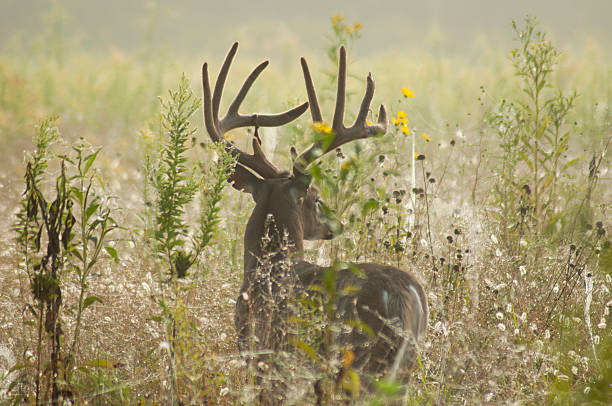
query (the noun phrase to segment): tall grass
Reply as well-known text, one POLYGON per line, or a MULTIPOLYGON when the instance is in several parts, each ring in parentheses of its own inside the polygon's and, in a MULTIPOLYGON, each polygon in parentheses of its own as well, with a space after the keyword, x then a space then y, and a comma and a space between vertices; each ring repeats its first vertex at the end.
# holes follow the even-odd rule
MULTIPOLYGON (((547 165, 536 173, 524 151, 515 151, 502 126, 532 120, 525 97, 510 50, 484 46, 480 58, 411 53, 386 55, 349 64, 348 90, 361 89, 367 68, 376 75, 376 103, 384 100, 392 115, 404 110, 422 160, 412 161, 412 137, 394 127, 380 140, 360 142, 327 159, 317 180, 327 201, 343 218, 347 231, 335 241, 314 244, 305 252, 312 261, 330 265, 331 258, 388 263, 413 271, 426 286, 432 314, 428 334, 409 385, 408 404, 501 403, 545 403, 606 402, 610 397, 612 254, 609 239, 612 194, 609 153, 612 130, 612 63, 594 43, 578 54, 561 51, 547 82, 566 93, 578 92, 566 117, 567 145, 554 149, 561 162, 578 161, 560 171, 547 165), (521 208, 537 205, 522 187, 540 181, 541 171, 555 180, 553 211, 527 209, 524 215, 563 219, 546 228, 521 218, 521 208), (499 110, 500 101, 514 102, 515 110, 499 110), (411 87, 416 97, 404 98, 401 87, 411 87), (410 181, 415 164, 417 187, 410 181), (523 169, 508 170, 517 161, 523 169)), ((157 403, 173 399, 197 399, 219 404, 233 404, 248 398, 249 379, 243 359, 237 353, 233 323, 234 301, 241 277, 242 233, 251 204, 233 191, 221 191, 220 227, 184 278, 176 278, 170 321, 176 330, 160 328, 160 286, 150 239, 159 210, 155 203, 151 172, 160 165, 144 165, 140 150, 160 151, 159 139, 148 147, 143 139, 162 130, 157 97, 175 84, 182 71, 197 84, 199 60, 171 61, 154 53, 145 59, 113 51, 99 57, 62 48, 61 59, 43 56, 0 58, 0 146, 6 158, 0 162, 1 219, 0 284, 0 402, 12 403, 22 399, 35 403, 33 380, 19 381, 19 365, 32 365, 39 343, 39 325, 28 309, 33 300, 27 262, 10 232, 23 190, 22 151, 30 146, 33 124, 42 116, 61 114, 60 131, 69 142, 82 136, 95 145, 105 145, 96 162, 122 211, 114 217, 123 228, 112 233, 112 250, 98 259, 80 280, 77 271, 62 282, 64 332, 77 373, 71 375, 70 389, 80 401, 98 404, 157 403), (182 376, 168 379, 168 349, 181 347, 182 376), (95 293, 97 299, 87 299, 84 289, 95 293)), ((305 97, 297 56, 301 50, 295 50, 295 66, 284 71, 274 70, 274 60, 245 101, 244 111, 276 111, 305 97)), ((263 132, 274 162, 289 163, 289 143, 306 144, 307 118, 274 132, 263 132)), ((197 146, 207 142, 198 113, 193 116, 194 144, 183 155, 190 162, 200 162, 209 181, 215 177, 212 153, 197 146)), ((322 53, 315 65, 326 67, 313 75, 316 83, 328 83, 336 64, 322 53)), ((196 198, 179 217, 187 224, 197 224, 201 218, 196 198)), ((253 62, 242 59, 230 74, 241 78, 253 62)), ((52 186, 61 173, 57 165, 43 171, 52 186)), ((382 387, 373 402, 394 398, 393 388, 382 387)), ((238 130, 229 137, 242 146, 247 145, 248 134, 238 130)), ((347 111, 356 111, 359 95, 348 100, 347 111)), ((530 134, 538 134, 541 120, 531 121, 530 134)), ((335 27, 344 24, 354 30, 356 26, 335 18, 335 27)), ((168 265, 177 264, 178 254, 170 253, 168 265)), ((538 146, 538 156, 552 151, 538 146)), ((339 35, 332 28, 330 45, 339 35)), ((210 197, 212 188, 199 192, 210 197)))

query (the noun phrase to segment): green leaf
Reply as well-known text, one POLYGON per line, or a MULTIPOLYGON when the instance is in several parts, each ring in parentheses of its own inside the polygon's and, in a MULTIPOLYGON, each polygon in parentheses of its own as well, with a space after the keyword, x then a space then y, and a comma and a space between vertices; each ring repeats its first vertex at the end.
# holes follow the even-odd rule
POLYGON ((555 177, 554 173, 550 173, 544 177, 541 181, 541 189, 543 190, 547 189, 547 188, 555 177))
POLYGON ((116 249, 110 246, 106 246, 104 247, 106 251, 113 259, 116 263, 119 263, 119 259, 118 254, 116 249))
MULTIPOLYGON (((553 145, 554 143, 552 137, 546 132, 544 132, 543 135, 544 139, 550 144, 548 145, 553 145)), ((552 155, 552 152, 551 153, 552 155)))
POLYGON ((102 189, 104 190, 106 189, 104 180, 103 179, 101 176, 96 176, 96 178, 98 181, 102 189))
POLYGON ((548 124, 548 117, 545 117, 544 121, 541 125, 536 134, 536 139, 540 139, 546 128, 548 124))
POLYGON ((574 165, 583 159, 583 156, 580 156, 565 163, 560 171, 563 172, 570 167, 574 165))
POLYGON ((10 374, 18 370, 25 368, 26 365, 22 363, 17 363, 11 367, 8 371, 8 374, 10 374))
POLYGON ((98 150, 93 153, 89 155, 85 158, 85 166, 83 171, 83 175, 86 175, 91 166, 94 162, 98 154, 101 150, 101 148, 98 149, 98 150))
POLYGON ((364 216, 375 210, 379 207, 379 203, 376 199, 371 198, 364 204, 361 211, 362 215, 363 216, 364 216))
POLYGON ((612 276, 612 244, 607 240, 601 244, 599 259, 599 263, 600 269, 608 275, 612 276))
POLYGON ((77 199, 80 207, 81 206, 83 205, 83 194, 80 188, 75 187, 71 187, 71 193, 76 196, 77 199))
POLYGON ((72 250, 71 251, 72 256, 73 255, 82 262, 83 262, 83 259, 79 250, 75 249, 72 250))
POLYGON ((402 382, 392 381, 388 379, 380 379, 379 381, 375 382, 375 386, 377 391, 388 396, 395 396, 401 394, 403 387, 402 382))
POLYGON ((98 368, 107 368, 107 369, 115 367, 116 363, 110 360, 106 359, 95 359, 85 363, 86 366, 98 368))
POLYGON ((351 272, 357 276, 362 279, 366 279, 367 277, 366 273, 360 268, 357 266, 353 264, 348 264, 348 268, 351 272))
POLYGON ((312 346, 300 340, 295 340, 297 341, 293 341, 293 345, 297 347, 301 350, 312 359, 316 361, 317 360, 319 359, 319 356, 312 346))
POLYGON ((344 389, 350 392, 352 396, 358 396, 360 389, 360 379, 358 374, 354 370, 350 369, 346 373, 346 380, 343 385, 344 389))
POLYGON ((95 264, 96 264, 98 260, 97 256, 91 260, 87 266, 87 269, 88 271, 92 269, 95 264))
POLYGON ((84 310, 91 305, 96 302, 103 304, 103 303, 102 299, 96 296, 90 296, 86 298, 83 303, 83 310, 84 310))
POLYGON ((88 221, 91 216, 98 210, 99 206, 99 204, 97 203, 95 203, 95 199, 93 203, 91 204, 87 207, 85 215, 86 221, 88 221))

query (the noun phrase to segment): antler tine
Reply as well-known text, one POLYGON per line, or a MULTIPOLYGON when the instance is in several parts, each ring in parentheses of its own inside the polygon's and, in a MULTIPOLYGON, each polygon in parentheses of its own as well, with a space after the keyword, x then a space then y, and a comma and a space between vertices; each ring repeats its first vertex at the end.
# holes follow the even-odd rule
MULTIPOLYGON (((303 173, 308 165, 321 156, 334 149, 354 140, 383 135, 387 130, 387 115, 384 105, 380 106, 378 124, 368 124, 366 120, 374 92, 374 81, 370 72, 366 79, 366 91, 354 124, 349 129, 344 126, 344 116, 346 89, 346 49, 341 45, 339 52, 339 62, 337 92, 337 96, 332 127, 334 134, 334 139, 324 147, 325 140, 317 141, 295 159, 293 168, 294 172, 303 173)), ((315 91, 306 61, 303 57, 301 60, 313 122, 321 122, 322 118, 315 91)))
POLYGON ((247 94, 253 84, 260 74, 268 65, 270 61, 263 61, 251 72, 243 84, 238 93, 230 105, 227 113, 225 118, 228 118, 232 116, 239 116, 238 110, 240 106, 247 94))
POLYGON ((225 82, 232 62, 238 47, 238 42, 235 42, 230 49, 219 72, 212 97, 209 80, 207 63, 203 64, 202 71, 204 118, 207 131, 214 142, 224 142, 226 149, 238 158, 238 162, 256 172, 261 176, 265 178, 277 177, 284 173, 266 158, 257 135, 257 127, 263 126, 268 127, 280 126, 294 120, 307 110, 308 102, 282 113, 265 115, 259 114, 242 115, 237 111, 254 82, 267 65, 267 61, 262 62, 249 74, 230 106, 227 113, 223 119, 219 120, 218 116, 220 102, 225 82), (224 134, 231 129, 255 125, 256 137, 253 141, 253 154, 247 154, 225 139, 224 134))
MULTIPOLYGON (((366 118, 369 111, 374 92, 374 81, 371 73, 369 73, 366 80, 367 83, 366 92, 362 101, 358 115, 352 127, 345 129, 345 133, 348 137, 348 140, 342 143, 351 141, 352 139, 367 138, 380 135, 386 133, 387 129, 387 120, 385 107, 381 104, 379 111, 378 124, 367 124, 366 118)), ((338 140, 339 142, 344 140, 338 140)), ((335 149, 338 146, 334 146, 335 149)))
POLYGON ((237 51, 238 42, 235 42, 227 55, 224 63, 219 73, 213 96, 213 111, 218 129, 223 134, 231 129, 248 126, 269 127, 281 126, 296 119, 305 112, 308 107, 307 102, 285 112, 277 114, 258 114, 242 115, 237 111, 254 82, 270 62, 264 61, 257 66, 249 75, 243 84, 238 93, 230 105, 227 113, 223 119, 218 120, 218 112, 220 100, 224 84, 233 58, 237 51))
POLYGON ((217 77, 212 100, 213 115, 216 125, 220 124, 218 122, 220 102, 226 78, 230 67, 238 48, 238 42, 234 42, 227 55, 217 77))
POLYGON ((303 56, 301 59, 301 64, 304 76, 307 93, 310 109, 312 120, 314 122, 322 122, 323 120, 319 104, 317 98, 315 89, 312 80, 306 59, 303 56))
POLYGON ((370 107, 374 92, 374 83, 371 72, 369 73, 366 79, 366 91, 364 97, 362 101, 358 115, 353 126, 354 127, 358 125, 365 125, 366 123, 365 121, 370 107))
POLYGON ((337 81, 337 90, 336 103, 333 120, 332 129, 337 133, 342 132, 343 126, 346 91, 346 51, 344 46, 340 47, 339 65, 337 81))
POLYGON ((214 142, 220 142, 223 138, 217 130, 212 106, 210 85, 208 73, 208 66, 205 62, 202 67, 203 100, 203 108, 204 120, 207 131, 209 135, 214 142))

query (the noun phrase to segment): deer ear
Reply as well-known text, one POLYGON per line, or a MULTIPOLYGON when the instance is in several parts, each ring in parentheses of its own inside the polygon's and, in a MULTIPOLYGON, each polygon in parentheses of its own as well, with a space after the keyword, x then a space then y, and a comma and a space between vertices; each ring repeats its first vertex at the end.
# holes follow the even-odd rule
POLYGON ((228 178, 228 182, 231 183, 232 187, 239 191, 250 193, 255 199, 256 191, 261 185, 263 181, 257 177, 249 171, 240 165, 236 164, 234 171, 228 178))
POLYGON ((296 182, 297 188, 301 190, 305 194, 310 186, 311 180, 311 175, 307 173, 304 167, 299 163, 294 162, 297 158, 297 152, 293 145, 290 149, 293 165, 292 175, 296 182))
POLYGON ((310 186, 311 178, 309 175, 298 172, 294 170, 293 181, 290 187, 289 192, 294 204, 301 205, 306 197, 307 193, 310 186))

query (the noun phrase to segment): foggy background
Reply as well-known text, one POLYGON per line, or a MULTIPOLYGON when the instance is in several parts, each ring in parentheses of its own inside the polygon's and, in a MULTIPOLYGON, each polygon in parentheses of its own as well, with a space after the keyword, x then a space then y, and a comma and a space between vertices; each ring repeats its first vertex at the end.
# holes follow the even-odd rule
POLYGON ((300 2, 285 0, 250 1, 234 0, 215 1, 203 0, 157 1, 111 0, 99 1, 69 0, 0 0, 0 49, 3 54, 28 52, 34 48, 61 47, 68 51, 77 50, 103 54, 113 49, 128 53, 162 50, 176 56, 197 58, 224 53, 233 41, 240 40, 242 52, 247 54, 273 56, 278 53, 320 51, 326 44, 325 34, 330 32, 329 16, 336 13, 344 15, 348 24, 363 23, 362 38, 355 46, 362 57, 371 57, 378 53, 399 52, 403 50, 426 50, 433 53, 476 55, 483 45, 508 48, 513 44, 512 19, 521 20, 525 14, 536 15, 558 48, 578 50, 594 42, 608 52, 612 46, 612 0, 590 0, 579 2, 568 0, 518 0, 508 1, 486 0, 454 1, 433 0, 425 1, 390 0, 383 1, 345 0, 339 1, 313 0, 300 2))

